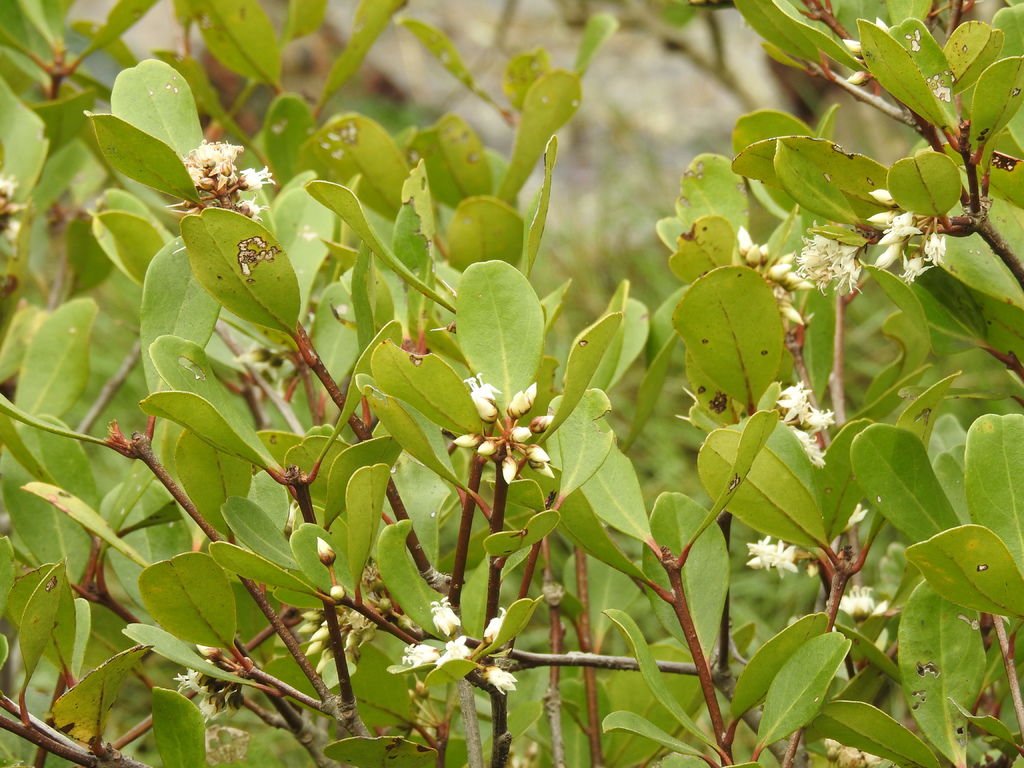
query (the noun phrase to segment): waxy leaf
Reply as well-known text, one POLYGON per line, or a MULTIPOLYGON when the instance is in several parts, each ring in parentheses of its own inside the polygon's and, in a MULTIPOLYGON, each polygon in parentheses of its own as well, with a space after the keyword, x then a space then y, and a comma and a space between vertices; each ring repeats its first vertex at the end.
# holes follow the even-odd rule
POLYGON ((534 289, 520 271, 505 262, 492 261, 472 265, 464 272, 459 283, 456 318, 460 348, 468 361, 471 372, 483 376, 483 381, 501 391, 497 398, 499 404, 506 405, 517 392, 526 390, 535 381, 542 354, 544 331, 543 311, 534 289))
POLYGON ((244 549, 228 542, 219 541, 211 544, 209 548, 210 554, 219 566, 242 577, 273 587, 300 593, 314 594, 315 590, 307 583, 261 555, 244 549))
POLYGON ((201 213, 187 216, 181 222, 182 236, 186 245, 193 272, 204 288, 225 307, 244 319, 289 334, 294 331, 300 308, 299 290, 295 272, 277 240, 259 223, 237 212, 216 208, 208 208, 201 213))
POLYGON ((953 93, 959 93, 974 84, 982 72, 997 59, 1002 48, 1005 35, 1002 29, 996 29, 984 22, 971 20, 958 25, 942 48, 952 72, 954 81, 953 93))
POLYGON ((343 52, 335 61, 330 71, 318 104, 318 108, 326 104, 328 100, 359 68, 370 48, 383 31, 392 15, 404 4, 405 0, 360 0, 355 12, 352 27, 353 32, 343 52))
POLYGON ((247 683, 244 679, 222 670, 205 658, 199 655, 194 645, 179 639, 159 627, 147 624, 130 624, 122 630, 124 635, 134 641, 152 648, 155 653, 181 666, 195 670, 216 679, 242 684, 247 683))
POLYGON ((349 568, 353 583, 359 583, 366 563, 372 552, 381 522, 381 515, 387 486, 390 480, 390 464, 376 464, 359 468, 351 477, 347 485, 346 496, 346 516, 348 536, 348 551, 349 568))
POLYGON ((758 749, 790 734, 810 722, 822 708, 831 681, 842 664, 851 644, 849 640, 837 633, 828 633, 813 638, 804 643, 783 665, 769 687, 758 732, 758 749))
POLYGON ((199 0, 183 0, 190 8, 190 13, 200 20, 198 27, 209 50, 224 66, 246 77, 269 84, 277 84, 281 75, 281 53, 277 43, 276 32, 269 18, 257 0, 220 0, 212 4, 199 0))
POLYGON ((466 66, 460 53, 450 38, 437 28, 420 20, 411 18, 402 18, 397 23, 414 35, 418 40, 442 65, 452 76, 477 96, 500 110, 501 108, 485 90, 478 85, 470 69, 466 66))
MULTIPOLYGON (((969 139, 974 149, 987 144, 1007 125, 1019 110, 1024 99, 1024 57, 1017 56, 998 60, 983 71, 977 81, 971 106, 969 139)), ((991 156, 991 150, 986 152, 986 157, 991 156)))
POLYGON ((115 116, 90 114, 99 147, 114 169, 136 181, 181 200, 199 201, 197 190, 181 159, 169 145, 115 116))
POLYGON ((684 295, 673 316, 673 325, 686 344, 688 352, 706 375, 727 394, 749 405, 751 411, 769 383, 775 379, 782 358, 783 342, 783 328, 772 290, 757 271, 744 267, 722 267, 712 271, 695 281, 684 295))
POLYGON ((45 651, 54 640, 60 619, 60 608, 63 596, 67 596, 70 604, 70 591, 65 567, 62 562, 51 567, 44 566, 39 573, 35 586, 25 603, 18 627, 18 637, 26 681, 30 679, 45 651))
POLYGON ((265 510, 250 499, 230 496, 224 503, 222 508, 224 519, 242 544, 283 568, 295 568, 296 564, 286 538, 283 532, 283 521, 275 522, 265 510))
MULTIPOLYGON (((556 136, 552 136, 547 145, 544 152, 544 178, 541 188, 538 192, 531 207, 531 212, 525 241, 523 263, 525 272, 528 276, 532 271, 540 246, 545 227, 550 198, 554 167, 556 162, 558 145, 556 136)), ((591 17, 591 21, 606 14, 597 14, 591 17)))
POLYGON ((182 158, 203 142, 203 133, 196 110, 194 97, 188 84, 174 68, 163 62, 150 59, 120 72, 115 80, 110 99, 112 114, 171 147, 182 158))
POLYGON ((611 403, 606 394, 600 390, 593 389, 586 392, 569 417, 548 443, 554 465, 561 469, 558 493, 563 498, 585 484, 601 467, 615 442, 614 433, 603 417, 611 410, 611 403))
POLYGON ((972 424, 967 435, 965 462, 965 481, 968 506, 972 521, 986 527, 1002 540, 1019 568, 1024 568, 1024 481, 1020 469, 1024 464, 1024 417, 1019 414, 1001 415, 988 414, 981 417, 972 424))
POLYGON ((866 702, 837 700, 829 702, 812 724, 814 731, 839 743, 891 761, 896 765, 912 768, 940 768, 935 756, 921 739, 887 714, 866 702))
POLYGON ((166 630, 187 642, 223 648, 232 647, 236 628, 235 601, 230 582, 219 565, 207 553, 189 552, 149 566, 139 576, 139 586, 146 609, 166 630))
POLYGON ((523 252, 524 222, 518 212, 506 202, 492 196, 476 196, 463 199, 458 205, 448 225, 447 234, 449 246, 448 258, 451 266, 463 271, 471 264, 491 260, 504 261, 518 267, 523 252))
POLYGON ((557 527, 561 518, 559 512, 555 510, 543 510, 530 518, 521 530, 505 531, 489 535, 484 541, 484 548, 489 555, 496 556, 507 556, 532 545, 541 540, 549 533, 557 527))
POLYGON ((925 148, 912 157, 899 160, 888 170, 887 189, 901 208, 923 215, 944 215, 955 205, 959 203, 961 188, 960 172, 955 162, 946 155, 925 148))
POLYGON ((900 621, 898 636, 899 653, 898 660, 904 695, 911 712, 923 735, 954 765, 964 765, 966 741, 963 737, 966 722, 958 706, 972 707, 986 667, 985 653, 978 627, 978 615, 954 605, 935 594, 928 584, 922 583, 915 589, 904 607, 900 621))
POLYGON ((340 763, 352 764, 364 768, 423 768, 434 765, 437 758, 437 751, 431 748, 396 736, 392 737, 352 737, 333 742, 324 747, 324 754, 331 759, 340 763))
POLYGON ((54 726, 81 742, 87 743, 101 738, 104 733, 110 709, 116 702, 121 686, 146 653, 146 648, 138 646, 117 654, 92 671, 54 702, 51 711, 54 726))
POLYGON ((702 755, 701 751, 669 734, 645 718, 633 712, 625 711, 616 711, 606 716, 602 722, 602 729, 604 733, 622 731, 653 741, 675 753, 697 757, 702 755))
POLYGON ((636 471, 631 461, 613 445, 600 469, 582 486, 582 492, 599 518, 608 525, 640 541, 651 542, 650 527, 636 471))
POLYGON ((244 496, 248 493, 252 478, 252 469, 250 463, 220 451, 192 432, 184 429, 175 446, 175 466, 180 483, 201 514, 218 530, 225 534, 227 527, 221 509, 227 499, 233 496, 244 496))
POLYGON ((417 570, 407 551, 406 541, 412 528, 412 521, 404 520, 387 526, 382 530, 377 543, 377 562, 382 579, 393 597, 398 599, 404 613, 428 632, 434 632, 433 615, 429 604, 441 598, 428 587, 417 570))
POLYGON ((152 693, 153 729, 157 748, 164 768, 192 768, 206 764, 205 719, 196 706, 184 696, 176 691, 155 687, 152 693))
POLYGON ((973 610, 1001 615, 1024 616, 1024 578, 1006 546, 994 532, 980 525, 964 525, 945 531, 909 548, 906 553, 907 559, 919 569, 934 591, 950 602, 973 610))
POLYGON ((78 400, 88 382, 91 332, 98 312, 97 304, 92 299, 80 298, 66 302, 43 322, 27 346, 18 382, 15 404, 20 408, 31 413, 59 417, 65 414, 78 400))

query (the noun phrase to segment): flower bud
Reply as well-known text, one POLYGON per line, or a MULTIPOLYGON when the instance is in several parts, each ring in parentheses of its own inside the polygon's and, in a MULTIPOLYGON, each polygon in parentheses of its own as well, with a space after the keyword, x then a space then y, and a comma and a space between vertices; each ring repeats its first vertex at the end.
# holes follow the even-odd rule
POLYGON ((787 303, 786 305, 781 308, 782 314, 792 322, 798 325, 804 325, 804 321, 801 315, 792 305, 787 303))
POLYGON ((529 462, 529 466, 537 472, 545 477, 554 478, 554 474, 549 464, 545 462, 529 462))
POLYGON ((896 207, 897 203, 887 189, 878 188, 869 193, 873 199, 882 205, 890 207, 896 207))
POLYGON ((844 46, 855 56, 860 56, 862 52, 862 45, 859 40, 849 39, 843 39, 844 46))
POLYGON ((345 589, 341 584, 337 584, 332 586, 330 590, 330 594, 331 598, 337 602, 342 600, 346 594, 345 589))
POLYGON ((456 446, 464 448, 475 448, 483 442, 483 436, 476 434, 466 434, 456 438, 453 442, 456 446))
POLYGON ((480 456, 489 457, 496 453, 498 445, 497 441, 493 439, 484 439, 477 448, 477 452, 480 456))
POLYGON ((534 382, 526 390, 515 393, 507 409, 508 416, 514 419, 517 419, 529 411, 533 406, 537 392, 537 386, 534 382))
POLYGON ((317 537, 317 553, 320 561, 324 566, 329 567, 333 565, 336 559, 336 554, 332 547, 326 541, 319 537, 317 537))
POLYGON ((753 242, 751 237, 745 227, 740 226, 737 232, 737 241, 739 253, 745 257, 752 248, 756 245, 753 242))
POLYGON ((552 422, 554 417, 550 414, 539 416, 532 419, 529 425, 529 429, 534 433, 537 434, 545 432, 552 422))
POLYGON ((220 648, 202 645, 197 645, 196 647, 200 655, 204 658, 211 660, 219 658, 222 654, 220 648))
POLYGON ((530 462, 545 463, 550 462, 550 457, 540 445, 531 444, 524 447, 524 453, 530 462))
POLYGON ((306 656, 314 656, 322 652, 324 648, 324 642, 319 640, 311 642, 306 651, 306 656))
POLYGON ((889 210, 872 215, 866 220, 873 225, 883 229, 891 226, 896 215, 895 211, 889 210))
POLYGON ((329 636, 329 628, 325 625, 323 625, 317 629, 311 637, 310 640, 313 642, 322 641, 326 640, 329 636))
POLYGON ((501 469, 503 478, 507 484, 511 484, 517 476, 518 470, 518 463, 512 456, 507 456, 502 460, 501 469))
POLYGON ((889 245, 880 257, 875 261, 875 266, 880 269, 886 269, 899 259, 903 251, 903 242, 901 241, 889 245))
POLYGON ((776 264, 768 269, 768 277, 775 282, 782 282, 788 275, 791 271, 792 267, 788 264, 776 264))
POLYGON ((865 71, 857 71, 845 79, 852 85, 857 86, 864 85, 870 78, 869 73, 865 71))
POLYGON ((518 426, 511 430, 511 438, 514 442, 521 443, 529 440, 533 434, 530 427, 518 426))

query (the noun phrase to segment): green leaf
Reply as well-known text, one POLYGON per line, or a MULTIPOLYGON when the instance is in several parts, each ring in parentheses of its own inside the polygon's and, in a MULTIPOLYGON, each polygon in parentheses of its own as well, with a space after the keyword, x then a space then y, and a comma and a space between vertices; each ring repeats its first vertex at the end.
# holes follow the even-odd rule
POLYGON ((219 566, 235 574, 272 587, 285 589, 300 593, 315 594, 315 590, 304 581, 260 554, 248 551, 228 542, 219 541, 211 544, 209 548, 210 554, 219 566))
POLYGON ((688 351, 704 373, 721 389, 747 405, 751 411, 770 382, 774 380, 781 362, 783 346, 783 329, 773 291, 757 272, 747 267, 721 267, 710 272, 693 283, 680 302, 673 316, 673 325, 684 341, 688 351))
POLYGON ((404 4, 405 0, 360 0, 355 12, 351 28, 354 32, 349 39, 343 52, 335 61, 330 71, 318 104, 318 110, 323 107, 331 96, 358 70, 370 48, 386 27, 392 15, 404 4))
POLYGON ((527 91, 541 77, 549 72, 551 68, 549 53, 545 49, 539 48, 522 52, 510 58, 505 67, 502 77, 502 88, 508 100, 515 109, 522 111, 527 91))
POLYGON ((943 47, 943 51, 952 71, 954 82, 953 93, 958 93, 974 84, 982 72, 997 59, 1003 46, 1004 32, 980 21, 968 21, 957 26, 943 47))
POLYGON ((408 269, 381 240, 367 220, 359 200, 351 190, 341 185, 323 181, 311 181, 305 187, 313 197, 342 218, 367 247, 403 280, 409 286, 450 311, 455 311, 450 302, 408 269))
MULTIPOLYGON (((713 739, 703 732, 687 713, 683 706, 675 697, 666 684, 658 667, 655 659, 638 625, 630 615, 621 610, 609 609, 604 612, 619 629, 627 641, 632 654, 637 660, 641 675, 654 698, 673 716, 684 729, 709 746, 713 744, 713 739)), ((691 747, 691 754, 698 752, 691 747)), ((605 720, 605 730, 609 729, 605 720)))
POLYGON ((929 149, 922 149, 910 158, 904 158, 896 162, 889 170, 887 180, 887 189, 902 209, 925 215, 943 216, 955 205, 959 203, 961 188, 960 172, 953 160, 946 155, 929 149))
POLYGON ((242 684, 247 683, 244 679, 222 670, 197 653, 195 646, 177 638, 159 627, 145 624, 130 624, 122 630, 124 635, 136 642, 152 648, 154 652, 180 666, 193 669, 216 679, 242 684))
POLYGON ((411 142, 409 151, 423 158, 427 168, 432 197, 453 208, 465 197, 490 194, 493 190, 492 169, 487 159, 486 149, 477 133, 458 114, 443 115, 432 128, 419 131, 411 142))
POLYGON ((277 84, 281 76, 281 55, 277 40, 277 34, 267 15, 257 0, 219 0, 215 5, 198 0, 183 0, 190 6, 190 14, 200 20, 198 26, 208 49, 227 68, 241 75, 268 84, 277 84))
POLYGON ((765 40, 778 46, 787 53, 815 63, 819 61, 819 51, 851 69, 858 70, 858 62, 852 57, 847 49, 840 44, 828 33, 810 24, 803 15, 783 0, 737 0, 736 7, 747 21, 765 40))
POLYGON ((1003 741, 1009 745, 1014 746, 1020 741, 1002 721, 991 715, 974 715, 967 709, 953 702, 962 716, 978 729, 1003 741))
POLYGON ((578 108, 582 94, 578 75, 562 70, 553 70, 537 79, 529 88, 525 96, 514 145, 508 168, 497 193, 498 197, 508 202, 512 202, 529 176, 552 136, 572 118, 578 108))
POLYGON ((1024 460, 1024 417, 1018 414, 1002 415, 987 414, 976 420, 968 430, 965 457, 965 481, 968 506, 972 521, 987 527, 1002 540, 1019 568, 1024 568, 1024 481, 1019 470, 1024 460))
POLYGON ((638 478, 632 461, 613 445, 600 471, 593 475, 584 485, 581 490, 594 511, 603 522, 635 539, 644 542, 652 541, 650 527, 638 478))
POLYGON ((615 442, 614 433, 603 417, 611 410, 611 402, 602 390, 593 389, 586 392, 569 417, 548 443, 552 451, 552 462, 561 469, 558 490, 559 497, 564 498, 583 485, 600 469, 615 442))
MULTIPOLYGON (((541 241, 545 228, 550 198, 553 172, 557 158, 557 136, 552 136, 547 145, 544 152, 544 177, 542 185, 533 202, 524 248, 523 261, 526 275, 530 275, 540 248, 541 241)), ((591 17, 592 20, 604 14, 598 14, 591 17)))
POLYGON ((371 369, 377 386, 383 391, 408 403, 433 422, 456 434, 475 433, 480 432, 480 418, 471 400, 467 386, 451 366, 437 354, 417 355, 403 351, 398 345, 386 340, 374 350, 371 360, 371 369))
POLYGON ((851 646, 851 642, 837 633, 828 633, 813 638, 805 642, 783 665, 769 687, 766 697, 762 718, 758 730, 758 749, 762 749, 767 745, 790 734, 810 722, 820 711, 832 680, 842 663, 851 646))
POLYGON ((208 554, 191 552, 151 565, 142 572, 139 578, 139 587, 146 609, 165 629, 186 642, 225 648, 231 648, 236 630, 235 600, 231 585, 220 566, 208 554))
POLYGON ((827 615, 823 613, 816 613, 803 617, 784 629, 761 646, 743 669, 737 681, 731 704, 732 716, 738 717, 759 703, 767 693, 772 683, 780 670, 791 657, 812 638, 823 635, 827 627, 827 615))
POLYGON ((104 23, 92 36, 84 51, 78 55, 83 59, 93 52, 99 50, 116 41, 121 37, 123 33, 135 25, 158 0, 118 0, 108 13, 104 23))
POLYGON ((192 768, 206 764, 205 723, 203 716, 192 702, 176 691, 155 687, 152 693, 153 729, 157 748, 164 768, 192 768))
POLYGON ((230 496, 223 504, 223 517, 241 543, 277 565, 287 569, 295 568, 296 564, 287 540, 282 531, 282 525, 274 521, 264 509, 250 499, 230 496))
POLYGON ((528 624, 541 600, 537 599, 522 598, 513 602, 508 608, 501 623, 501 627, 491 643, 486 646, 482 644, 473 652, 473 658, 479 659, 502 647, 522 632, 528 624))
POLYGON ((507 556, 532 545, 540 541, 558 526, 561 517, 558 511, 552 510, 543 510, 530 517, 521 530, 504 531, 487 536, 483 543, 485 551, 491 556, 507 556))
POLYGON ((827 703, 821 713, 813 722, 812 728, 823 736, 833 739, 846 746, 855 748, 902 766, 910 768, 939 768, 938 760, 921 739, 887 714, 866 702, 837 700, 827 703))
POLYGON ((534 381, 541 358, 544 334, 543 309, 529 281, 517 269, 503 262, 491 261, 472 265, 463 273, 458 286, 456 319, 459 345, 469 364, 471 372, 482 376, 484 381, 501 391, 497 401, 505 406, 517 392, 526 390, 534 381))
POLYGON ((377 544, 377 562, 382 579, 392 596, 399 599, 403 612, 425 631, 434 632, 433 615, 429 604, 440 598, 427 585, 418 572, 407 550, 406 542, 412 527, 411 520, 404 520, 387 526, 381 531, 377 544))
POLYGON ((185 427, 217 449, 263 468, 276 467, 276 462, 259 441, 249 425, 241 435, 224 417, 215 406, 201 396, 188 392, 156 392, 140 402, 140 408, 149 415, 166 418, 185 427))
POLYGON ((250 463, 221 452, 192 432, 184 429, 176 444, 174 453, 177 476, 185 491, 204 517, 219 531, 226 532, 227 526, 220 508, 230 496, 246 496, 251 483, 252 471, 250 463))
MULTIPOLYGON (((977 148, 987 144, 1005 127, 1019 110, 1024 97, 1024 57, 1017 56, 998 60, 985 69, 979 77, 975 88, 970 113, 970 140, 972 148, 977 148)), ((985 157, 991 156, 988 150, 985 157)))
POLYGON ((390 464, 382 464, 360 467, 353 474, 347 485, 346 500, 349 568, 353 583, 359 584, 365 565, 371 554, 381 522, 381 515, 387 486, 390 480, 390 464))
POLYGON ((115 80, 110 99, 112 114, 169 146, 182 158, 203 142, 203 134, 191 89, 182 76, 171 65, 155 60, 146 60, 135 66, 121 71, 115 80))
POLYGON ((748 201, 742 178, 735 173, 728 158, 712 154, 701 154, 694 159, 682 176, 680 184, 680 194, 675 203, 676 215, 682 223, 684 230, 691 228, 699 219, 708 216, 720 216, 728 221, 734 229, 747 223, 748 211, 748 201))
POLYGON ((852 464, 858 483, 869 500, 891 524, 913 541, 921 541, 948 528, 958 525, 959 521, 933 472, 924 448, 917 436, 910 432, 888 425, 876 424, 867 428, 854 439, 851 451, 852 464))
POLYGON ((90 114, 99 147, 113 168, 126 176, 147 186, 181 200, 198 202, 199 198, 194 184, 181 159, 169 145, 113 115, 90 114))
MULTIPOLYGON (((757 453, 746 479, 739 484, 728 506, 730 512, 757 531, 808 547, 824 546, 827 541, 823 517, 817 497, 816 484, 812 466, 803 449, 788 427, 780 424, 774 430, 763 449, 757 453)), ((742 439, 740 433, 731 429, 717 429, 708 436, 698 456, 698 469, 702 482, 709 493, 718 493, 732 481, 742 439)))
POLYGON ((574 67, 581 75, 585 73, 598 50, 615 34, 619 27, 618 19, 610 13, 593 13, 588 19, 582 35, 574 67))
POLYGON ((330 743, 324 747, 324 755, 340 763, 347 763, 364 768, 423 768, 434 765, 437 758, 437 751, 431 748, 396 736, 392 737, 351 737, 330 743))
MULTIPOLYGON (((291 179, 297 176, 302 169, 300 162, 300 149, 317 128, 308 102, 298 94, 286 92, 276 97, 267 110, 263 127, 263 140, 267 157, 275 176, 282 179, 291 179)), ((310 3, 289 3, 290 8, 306 8, 310 3)))
POLYGON ((606 733, 616 731, 622 731, 639 736, 654 742, 676 753, 698 757, 702 755, 701 751, 675 738, 645 718, 633 712, 625 711, 615 711, 606 716, 602 722, 602 731, 606 733))
POLYGON ((27 199, 29 193, 34 187, 46 160, 49 143, 43 138, 45 129, 43 121, 21 101, 4 79, 0 78, 0 128, 0 147, 6 147, 6 152, 2 153, 3 173, 17 180, 18 186, 14 200, 21 202, 27 199))
POLYGON ((623 316, 621 312, 614 312, 603 317, 579 333, 570 346, 563 382, 563 392, 550 424, 539 440, 543 441, 550 437, 571 414, 582 399, 608 349, 620 328, 623 316))
POLYGON ((970 524, 949 529, 907 549, 907 559, 919 569, 934 591, 950 602, 974 610, 1001 615, 1024 616, 1024 578, 1006 546, 994 532, 982 526, 970 524))
POLYGON ((352 476, 360 467, 383 463, 392 467, 401 453, 401 445, 391 436, 384 436, 355 444, 346 448, 334 458, 329 467, 327 495, 324 507, 326 525, 330 527, 334 520, 345 510, 347 486, 352 476))
POLYGON ((677 239, 675 252, 669 257, 669 267, 674 274, 686 283, 693 282, 714 268, 731 265, 736 246, 736 233, 728 220, 719 215, 709 215, 698 218, 688 231, 684 231, 677 239))
POLYGON ((411 18, 401 18, 398 23, 414 35, 417 39, 452 76, 470 91, 489 104, 501 109, 491 96, 477 83, 458 50, 448 36, 435 27, 420 20, 411 18))
POLYGON ((146 218, 124 211, 106 211, 94 216, 92 227, 93 235, 109 259, 123 272, 136 283, 142 283, 149 264, 158 252, 162 250, 168 241, 167 233, 146 218))
POLYGON ((33 336, 27 347, 18 382, 15 405, 30 413, 60 417, 74 406, 85 389, 89 376, 90 339, 93 325, 99 309, 92 299, 78 298, 63 304, 46 319, 33 336))
POLYGON ((619 548, 609 534, 609 528, 603 524, 594 512, 583 493, 579 491, 565 498, 559 509, 561 516, 561 531, 589 554, 628 576, 643 578, 644 574, 619 548))
POLYGON ((285 30, 282 34, 282 43, 312 34, 321 28, 327 11, 327 0, 307 0, 303 2, 288 2, 288 16, 285 30))
POLYGON ((182 236, 186 245, 193 272, 202 286, 225 307, 246 320, 289 334, 294 332, 300 309, 299 289, 294 270, 278 242, 269 231, 257 222, 239 213, 224 209, 208 208, 200 214, 187 216, 181 221, 182 236))
POLYGON ((928 446, 933 427, 937 417, 936 411, 943 402, 948 391, 953 382, 961 373, 957 372, 937 382, 913 399, 897 420, 897 426, 916 434, 921 438, 923 445, 928 446))
POLYGON ((899 665, 905 699, 924 737, 955 765, 965 765, 966 742, 964 735, 967 724, 957 705, 970 708, 974 704, 986 667, 985 655, 976 615, 946 601, 934 593, 928 584, 922 583, 914 590, 903 609, 898 631, 899 665))
POLYGON ((62 594, 70 594, 64 563, 60 563, 51 567, 44 566, 40 572, 38 582, 29 596, 20 617, 18 637, 26 681, 30 679, 48 646, 53 642, 58 623, 62 594))
MULTIPOLYGON (((885 89, 914 112, 939 127, 955 128, 951 107, 944 107, 909 52, 886 31, 866 20, 860 18, 858 25, 865 63, 868 69, 885 89)), ((944 100, 948 105, 952 95, 946 95, 944 100)))
POLYGON ((463 271, 471 264, 491 260, 503 261, 517 267, 521 259, 523 250, 524 226, 523 219, 514 208, 498 198, 487 196, 465 197, 459 204, 448 225, 447 236, 449 245, 448 260, 453 267, 463 271))
POLYGON ((90 743, 103 737, 110 709, 116 701, 122 684, 139 664, 148 649, 138 646, 117 654, 93 670, 55 701, 51 709, 53 724, 60 730, 81 742, 90 743))
POLYGON ((33 482, 23 486, 25 490, 43 499, 68 516, 88 531, 102 540, 114 549, 144 569, 149 563, 144 557, 117 535, 104 518, 80 499, 55 486, 39 482, 33 482))
POLYGON ((820 483, 822 506, 826 527, 830 540, 844 531, 850 518, 863 495, 854 475, 850 456, 853 439, 871 423, 867 420, 862 419, 847 422, 835 437, 826 452, 825 465, 820 474, 820 483))

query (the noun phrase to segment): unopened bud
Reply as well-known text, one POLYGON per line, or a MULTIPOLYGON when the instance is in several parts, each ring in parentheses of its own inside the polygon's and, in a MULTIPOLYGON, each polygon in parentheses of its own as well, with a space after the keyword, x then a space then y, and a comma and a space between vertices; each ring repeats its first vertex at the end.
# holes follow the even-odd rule
POLYGON ((218 659, 221 655, 221 651, 219 648, 202 645, 197 645, 196 648, 201 656, 209 660, 218 659))
POLYGON ((313 642, 322 641, 326 640, 329 636, 329 630, 327 626, 320 626, 316 631, 311 637, 310 640, 313 642))
POLYGON ((868 217, 867 221, 874 226, 883 229, 890 227, 895 219, 896 212, 891 210, 878 213, 868 217))
POLYGON ((529 425, 529 429, 536 434, 545 432, 552 422, 554 417, 550 414, 547 415, 539 416, 532 419, 529 425))
POLYGON ((477 453, 482 456, 489 457, 496 453, 498 445, 496 440, 492 439, 484 439, 477 448, 477 453))
POLYGON ((476 434, 466 434, 456 438, 453 442, 456 446, 464 448, 475 448, 480 445, 483 440, 483 436, 476 434))
POLYGON ((804 325, 804 320, 800 314, 792 305, 787 303, 786 305, 781 307, 782 314, 792 322, 798 325, 804 325))
POLYGON ((792 270, 791 265, 787 264, 774 264, 768 271, 769 278, 777 282, 782 282, 792 270))
POLYGON ((319 537, 317 539, 317 552, 319 560, 324 566, 329 567, 333 565, 336 559, 336 554, 332 547, 326 541, 319 537))
POLYGON ((511 437, 514 442, 521 443, 527 441, 532 437, 533 433, 529 427, 517 426, 511 430, 511 437))
POLYGON ((542 447, 538 445, 531 444, 524 447, 524 452, 528 459, 531 463, 536 462, 546 463, 550 461, 550 457, 542 447))
POLYGON ((345 589, 341 584, 337 584, 332 586, 330 590, 330 597, 336 601, 341 601, 345 597, 346 593, 345 589))
POLYGON ((873 199, 882 205, 890 207, 896 207, 897 203, 896 202, 888 190, 879 188, 871 191, 869 194, 873 199))
POLYGON ((737 232, 737 242, 739 253, 745 257, 754 247, 753 241, 749 233, 744 226, 740 226, 737 232))
POLYGON ((508 416, 514 419, 517 419, 529 411, 533 406, 537 392, 537 386, 534 382, 526 390, 515 393, 507 409, 508 416))
POLYGON ((862 52, 862 45, 859 40, 849 39, 843 39, 843 43, 850 52, 856 56, 860 56, 862 52))
POLYGON ((507 484, 511 484, 516 477, 518 472, 518 463, 512 456, 506 456, 502 462, 501 469, 503 478, 507 484))
POLYGON ((870 78, 869 73, 865 71, 857 71, 845 79, 852 85, 857 86, 864 85, 870 78))
POLYGON ((314 656, 322 652, 324 648, 324 642, 319 640, 311 642, 306 651, 306 656, 314 656))

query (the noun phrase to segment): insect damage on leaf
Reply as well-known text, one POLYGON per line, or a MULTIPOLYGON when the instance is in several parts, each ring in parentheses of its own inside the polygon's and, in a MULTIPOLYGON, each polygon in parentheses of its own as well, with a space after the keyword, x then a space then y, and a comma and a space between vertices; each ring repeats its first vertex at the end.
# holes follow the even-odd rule
POLYGON ((261 236, 253 236, 239 242, 237 258, 243 275, 250 276, 255 266, 262 262, 273 261, 275 256, 280 252, 279 246, 270 246, 261 236))

